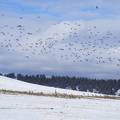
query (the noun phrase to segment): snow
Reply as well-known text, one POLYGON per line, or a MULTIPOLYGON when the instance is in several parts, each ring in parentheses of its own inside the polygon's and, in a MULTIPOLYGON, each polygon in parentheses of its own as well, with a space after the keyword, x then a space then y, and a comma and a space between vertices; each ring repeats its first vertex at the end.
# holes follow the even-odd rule
POLYGON ((27 92, 31 91, 35 93, 37 92, 38 94, 38 92, 49 93, 51 94, 56 92, 59 93, 64 93, 69 95, 73 94, 71 95, 75 95, 90 96, 104 96, 101 94, 93 93, 89 92, 85 92, 70 90, 63 89, 51 87, 47 87, 45 86, 39 85, 28 83, 21 81, 5 77, 1 76, 0 77, 0 89, 8 90, 21 91, 25 91, 27 92))
POLYGON ((117 96, 120 96, 120 89, 118 89, 116 93, 117 96))
POLYGON ((46 97, 39 96, 19 95, 8 95, 0 94, 0 120, 120 120, 120 102, 119 100, 105 99, 66 99, 62 98, 46 97))
MULTIPOLYGON (((20 94, 14 95, 0 93, 0 120, 120 120, 120 101, 116 99, 96 99, 81 98, 82 99, 72 99, 58 98, 52 97, 38 96, 24 95, 20 94)), ((101 95, 88 92, 84 92, 69 90, 60 89, 51 87, 49 87, 38 85, 27 83, 13 79, 8 78, 6 77, 0 76, 0 89, 23 91, 29 92, 30 91, 36 92, 55 93, 55 91, 59 92, 60 93, 66 93, 68 94, 89 96, 96 95, 101 95)))

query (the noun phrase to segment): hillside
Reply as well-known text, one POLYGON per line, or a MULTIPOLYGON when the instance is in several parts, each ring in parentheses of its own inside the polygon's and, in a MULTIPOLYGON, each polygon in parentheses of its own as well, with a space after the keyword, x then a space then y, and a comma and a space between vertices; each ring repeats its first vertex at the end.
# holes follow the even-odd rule
POLYGON ((0 77, 0 90, 14 91, 25 92, 39 93, 50 94, 57 94, 55 93, 60 94, 70 95, 83 96, 105 96, 102 94, 98 94, 89 92, 85 92, 70 90, 63 89, 51 87, 47 87, 45 86, 39 85, 28 83, 14 79, 9 78, 1 76, 0 77))

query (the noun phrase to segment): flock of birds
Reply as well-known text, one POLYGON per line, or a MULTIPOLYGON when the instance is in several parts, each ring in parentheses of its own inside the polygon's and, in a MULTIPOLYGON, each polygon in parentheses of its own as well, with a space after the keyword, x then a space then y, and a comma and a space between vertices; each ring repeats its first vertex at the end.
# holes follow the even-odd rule
MULTIPOLYGON (((82 28, 82 24, 79 22, 60 22, 62 23, 57 23, 52 25, 50 30, 54 30, 50 35, 43 37, 34 40, 35 33, 36 34, 40 34, 39 29, 38 27, 38 31, 31 32, 31 30, 27 30, 25 25, 21 24, 15 25, 17 26, 12 26, 8 24, 0 25, 0 49, 3 49, 9 52, 18 52, 22 54, 25 58, 29 60, 35 56, 41 57, 43 55, 50 55, 54 57, 59 60, 64 61, 76 63, 92 63, 101 65, 102 64, 106 64, 110 65, 112 64, 118 67, 120 67, 120 55, 119 57, 120 51, 120 42, 119 38, 117 38, 111 30, 106 30, 108 31, 104 32, 98 30, 96 25, 90 26, 85 28, 85 30, 80 28, 82 28), (63 26, 63 29, 60 33, 55 30, 61 26, 63 26)), ((24 20, 24 17, 19 17, 20 21, 24 20)), ((6 16, 3 14, 1 14, 1 18, 2 17, 6 16)), ((96 10, 100 7, 96 6, 96 10)), ((41 17, 37 17, 38 20, 41 17)))

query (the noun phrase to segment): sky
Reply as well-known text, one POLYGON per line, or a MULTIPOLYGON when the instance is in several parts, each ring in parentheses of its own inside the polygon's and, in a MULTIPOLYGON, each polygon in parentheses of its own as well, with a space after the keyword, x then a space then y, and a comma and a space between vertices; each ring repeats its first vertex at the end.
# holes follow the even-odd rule
POLYGON ((48 75, 54 74, 55 75, 64 75, 84 77, 111 79, 119 79, 120 77, 120 27, 120 5, 119 7, 120 1, 118 0, 56 0, 0 0, 0 72, 4 73, 8 72, 23 73, 37 74, 44 73, 48 75))

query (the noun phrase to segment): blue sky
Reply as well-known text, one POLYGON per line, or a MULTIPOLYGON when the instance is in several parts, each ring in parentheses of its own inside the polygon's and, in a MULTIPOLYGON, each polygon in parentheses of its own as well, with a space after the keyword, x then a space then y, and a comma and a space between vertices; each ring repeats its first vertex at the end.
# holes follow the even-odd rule
MULTIPOLYGON (((0 15, 1 13, 0 20, 0 42, 1 46, 4 46, 8 45, 8 41, 11 40, 12 48, 9 52, 6 47, 1 47, 0 55, 0 67, 1 65, 0 72, 14 72, 35 73, 39 73, 41 72, 49 74, 50 73, 60 74, 77 75, 92 77, 103 78, 119 78, 120 76, 118 73, 120 72, 119 67, 115 67, 119 59, 119 46, 118 42, 120 37, 119 30, 120 32, 120 2, 119 0, 113 1, 115 0, 0 0, 0 15), (70 30, 72 29, 65 25, 65 23, 69 24, 73 28, 71 33, 74 33, 74 30, 77 30, 76 33, 79 34, 79 42, 92 42, 88 40, 89 34, 89 29, 91 28, 93 33, 100 33, 100 35, 92 38, 93 45, 95 40, 99 43, 100 37, 105 37, 106 33, 112 33, 113 37, 108 39, 107 43, 111 44, 111 48, 104 48, 105 46, 99 46, 98 47, 96 43, 96 48, 97 52, 86 58, 93 62, 84 63, 74 62, 70 60, 61 59, 60 56, 67 54, 70 58, 71 52, 66 50, 63 53, 57 50, 61 47, 67 46, 67 43, 70 43, 77 39, 76 37, 70 38, 70 30), (49 41, 49 39, 54 37, 54 35, 58 35, 60 37, 53 38, 58 42, 53 47, 49 54, 41 54, 38 56, 40 50, 42 50, 40 45, 36 50, 34 45, 37 41, 42 40, 43 43, 48 44, 53 44, 53 41, 49 41), (106 59, 114 58, 112 63, 101 64, 99 65, 95 64, 96 57, 102 57, 106 59), (20 24, 24 27, 25 33, 23 33, 21 38, 19 38, 20 33, 16 27, 20 24), (33 49, 27 51, 30 45, 33 44, 33 49), (80 24, 81 26, 79 30, 75 25, 80 24), (33 34, 31 37, 26 34, 32 32, 33 34), (14 40, 20 39, 19 44, 14 40), (32 56, 28 59, 26 59, 25 56, 32 56), (97 26, 96 31, 94 30, 94 26, 97 26), (20 45, 21 44, 23 48, 19 47, 18 44, 20 45), (35 50, 35 54, 33 56, 33 50, 35 50), (8 25, 8 28, 2 27, 8 25), (18 19, 23 16, 22 20, 18 19), (102 50, 102 54, 98 53, 102 50), (4 32, 6 36, 3 35, 3 31, 4 32), (98 9, 95 9, 97 5, 98 9), (112 45, 115 43, 114 47, 112 45), (62 36, 64 33, 64 37, 62 36), (110 54, 109 56, 108 51, 110 54)), ((74 42, 75 49, 80 49, 81 45, 79 46, 74 42)), ((88 45, 89 51, 85 50, 83 54, 86 54, 87 52, 91 52, 91 47, 90 49, 88 45)))
POLYGON ((81 19, 85 20, 94 19, 101 19, 108 18, 119 17, 120 16, 119 13, 120 8, 119 5, 120 2, 117 0, 115 2, 112 0, 91 0, 92 1, 86 0, 29 0, 1 0, 0 5, 0 9, 3 11, 16 13, 21 14, 45 14, 49 16, 58 17, 58 19, 73 19, 74 16, 74 19, 81 19), (98 9, 96 9, 96 6, 98 6, 98 9), (82 14, 84 15, 79 15, 82 14))
POLYGON ((24 3, 16 1, 17 0, 10 0, 12 1, 8 0, 4 1, 4 0, 0 3, 0 8, 1 10, 5 10, 7 12, 11 12, 21 14, 31 14, 42 13, 45 11, 40 9, 40 8, 29 5, 25 5, 24 3))

